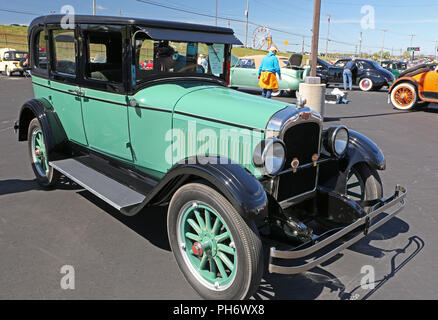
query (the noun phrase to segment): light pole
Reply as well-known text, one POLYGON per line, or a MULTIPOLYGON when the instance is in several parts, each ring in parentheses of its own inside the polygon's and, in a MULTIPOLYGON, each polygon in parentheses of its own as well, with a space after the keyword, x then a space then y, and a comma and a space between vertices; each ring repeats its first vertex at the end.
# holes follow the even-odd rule
POLYGON ((360 32, 359 45, 359 57, 361 57, 362 45, 362 39, 363 41, 362 34, 364 33, 360 32))
POLYGON ((328 27, 327 32, 326 47, 326 53, 325 55, 327 58, 328 54, 328 49, 329 37, 330 29, 331 15, 327 15, 328 19, 328 27))
POLYGON ((96 13, 96 0, 93 0, 93 17, 96 13))
POLYGON ((314 0, 314 9, 313 26, 312 31, 313 29, 312 41, 311 62, 311 68, 310 77, 316 77, 317 62, 318 56, 318 44, 319 38, 320 22, 321 0, 314 0))

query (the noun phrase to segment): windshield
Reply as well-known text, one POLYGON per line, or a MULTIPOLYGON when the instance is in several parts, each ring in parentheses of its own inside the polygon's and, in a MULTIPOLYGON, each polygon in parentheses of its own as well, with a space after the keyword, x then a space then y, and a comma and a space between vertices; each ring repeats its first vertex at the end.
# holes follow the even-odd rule
POLYGON ((153 78, 171 76, 177 74, 187 76, 212 76, 224 79, 227 72, 225 65, 225 61, 227 49, 225 44, 186 42, 178 42, 158 40, 145 39, 145 34, 142 33, 135 37, 135 72, 133 69, 133 78, 136 84, 153 78))
POLYGON ((26 59, 27 52, 15 51, 9 51, 4 54, 4 60, 11 61, 19 61, 25 59, 26 59))

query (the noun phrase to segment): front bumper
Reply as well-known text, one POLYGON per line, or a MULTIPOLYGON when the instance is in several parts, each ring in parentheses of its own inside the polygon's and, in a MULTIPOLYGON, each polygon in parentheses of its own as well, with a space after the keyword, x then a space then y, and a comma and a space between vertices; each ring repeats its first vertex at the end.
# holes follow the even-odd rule
POLYGON ((404 208, 407 191, 404 187, 396 186, 394 194, 386 199, 383 199, 373 206, 370 212, 366 215, 360 218, 353 223, 325 238, 322 236, 291 250, 278 250, 273 246, 270 250, 270 256, 269 273, 294 274, 306 271, 326 261, 334 256, 344 249, 349 247, 388 221, 397 214, 404 208), (363 228, 363 230, 351 238, 347 240, 330 251, 314 258, 309 261, 305 258, 343 238, 359 228, 363 228), (284 266, 284 263, 280 264, 276 264, 275 262, 282 259, 297 260, 301 261, 304 259, 304 263, 292 266, 284 266), (392 212, 372 225, 371 221, 380 214, 393 207, 392 212))

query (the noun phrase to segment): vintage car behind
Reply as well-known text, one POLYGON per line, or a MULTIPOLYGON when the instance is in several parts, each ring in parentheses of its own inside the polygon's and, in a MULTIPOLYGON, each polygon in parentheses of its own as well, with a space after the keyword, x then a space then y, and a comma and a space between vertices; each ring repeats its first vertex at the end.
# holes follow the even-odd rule
POLYGON ((35 98, 24 103, 15 126, 19 141, 27 141, 30 163, 39 184, 46 188, 55 188, 61 174, 77 183, 125 215, 156 214, 150 207, 166 204, 168 239, 176 261, 186 279, 202 297, 210 299, 243 299, 251 297, 259 286, 264 270, 263 241, 274 241, 277 246, 270 249, 268 270, 273 273, 292 274, 308 270, 326 261, 386 222, 404 207, 406 190, 398 185, 391 196, 384 198, 378 171, 386 168, 385 158, 376 144, 360 133, 340 126, 323 129, 322 116, 302 105, 293 105, 239 92, 228 87, 232 44, 241 44, 231 29, 208 26, 132 18, 76 15, 74 29, 65 29, 61 27, 62 15, 50 15, 34 19, 29 28, 29 45, 31 52, 32 79, 35 98), (142 70, 140 61, 154 59, 153 70, 142 70), (197 64, 200 53, 206 57, 206 67, 197 64), (100 53, 102 57, 98 63, 90 59, 100 53), (41 47, 47 48, 47 56, 42 56, 41 47))
MULTIPOLYGON (((282 75, 282 80, 278 80, 279 90, 273 92, 272 96, 280 96, 286 93, 291 96, 294 96, 296 91, 299 89, 299 84, 303 82, 310 72, 310 68, 301 68, 302 55, 292 55, 290 59, 283 57, 278 57, 282 75)), ((236 88, 261 89, 259 88, 258 70, 261 62, 264 56, 260 55, 261 56, 254 56, 242 57, 238 59, 231 69, 230 84, 231 87, 236 88)))
POLYGON ((406 70, 407 68, 407 64, 406 62, 390 60, 386 60, 388 61, 381 61, 380 63, 382 67, 392 72, 395 78, 396 79, 398 79, 400 77, 400 73, 406 70))
MULTIPOLYGON (((362 91, 380 90, 381 88, 385 86, 389 87, 394 81, 394 77, 392 73, 381 66, 375 61, 363 59, 356 59, 357 68, 353 73, 353 84, 357 84, 362 91)), ((336 62, 332 66, 322 60, 318 60, 318 69, 317 74, 322 77, 326 78, 328 84, 343 83, 343 71, 344 67, 350 59, 341 59, 336 62)))
POLYGON ((420 101, 438 103, 438 76, 437 65, 434 63, 427 63, 418 65, 412 68, 408 69, 401 73, 399 77, 390 88, 388 92, 388 103, 392 103, 395 108, 399 110, 409 110, 414 108, 418 103, 420 101))
POLYGON ((23 62, 26 60, 27 52, 23 51, 18 51, 14 49, 9 48, 0 49, 0 72, 2 72, 8 76, 12 76, 13 73, 18 73, 23 76, 25 69, 23 66, 23 62))

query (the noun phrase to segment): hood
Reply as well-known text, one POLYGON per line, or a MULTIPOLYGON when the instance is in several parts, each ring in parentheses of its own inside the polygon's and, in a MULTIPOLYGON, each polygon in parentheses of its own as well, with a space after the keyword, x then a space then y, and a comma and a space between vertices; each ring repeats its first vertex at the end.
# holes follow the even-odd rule
POLYGON ((174 111, 192 115, 196 117, 220 122, 232 125, 241 126, 265 130, 267 124, 273 114, 286 107, 288 103, 271 100, 237 91, 226 87, 216 86, 201 87, 186 94, 177 102, 174 111))

